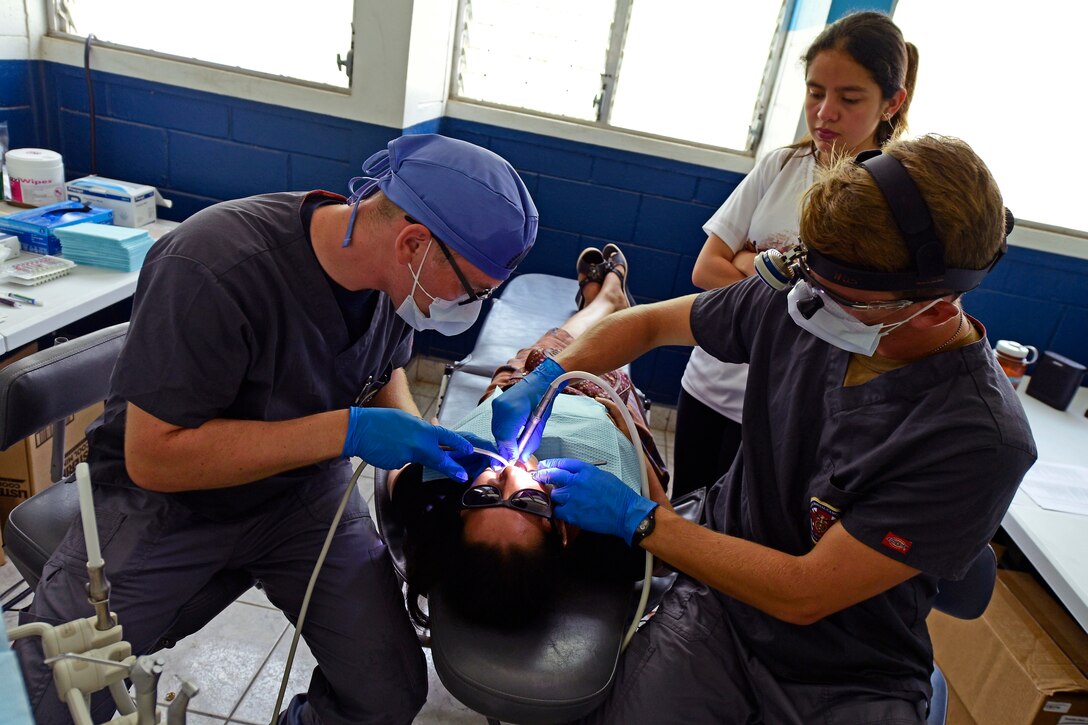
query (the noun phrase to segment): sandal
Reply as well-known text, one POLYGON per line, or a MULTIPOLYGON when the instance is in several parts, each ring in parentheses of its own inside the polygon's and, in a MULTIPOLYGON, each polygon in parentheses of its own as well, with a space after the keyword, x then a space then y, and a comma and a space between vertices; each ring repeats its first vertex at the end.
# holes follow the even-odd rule
POLYGON ((595 247, 586 247, 579 256, 576 265, 578 277, 578 290, 576 294, 576 301, 577 309, 580 310, 584 307, 585 301, 583 289, 586 284, 593 282, 598 284, 602 283, 607 270, 604 256, 601 250, 595 247))
POLYGON ((609 243, 603 248, 602 253, 605 258, 605 265, 606 274, 610 272, 615 274, 620 278, 624 293, 628 301, 629 305, 633 307, 637 304, 628 287, 627 278, 630 270, 630 266, 625 256, 615 244, 609 243), (619 271, 618 267, 624 267, 623 272, 619 271))

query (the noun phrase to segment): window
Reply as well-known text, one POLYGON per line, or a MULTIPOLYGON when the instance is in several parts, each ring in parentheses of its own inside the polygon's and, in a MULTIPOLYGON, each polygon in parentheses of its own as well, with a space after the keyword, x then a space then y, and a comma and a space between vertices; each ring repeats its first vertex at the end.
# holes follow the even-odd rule
POLYGON ((85 36, 92 33, 99 41, 319 84, 347 88, 349 83, 347 56, 351 48, 353 0, 310 0, 303 9, 296 3, 285 0, 187 0, 178 3, 143 0, 56 0, 53 26, 59 32, 85 36))
POLYGON ((765 104, 778 59, 791 2, 724 2, 720 0, 462 0, 453 89, 453 97, 714 146, 750 151, 758 139, 765 104))
POLYGON ((1088 110, 1086 96, 1068 74, 1083 66, 1083 30, 1088 24, 1088 4, 1080 0, 1040 0, 1019 12, 997 11, 989 0, 898 0, 893 18, 907 39, 918 47, 920 59, 916 90, 909 114, 911 136, 933 132, 959 137, 968 142, 987 164, 1001 188, 1008 207, 1022 220, 1088 233, 1088 204, 1084 204, 1082 183, 1077 181, 1088 163, 1086 144, 1074 131, 1088 110))

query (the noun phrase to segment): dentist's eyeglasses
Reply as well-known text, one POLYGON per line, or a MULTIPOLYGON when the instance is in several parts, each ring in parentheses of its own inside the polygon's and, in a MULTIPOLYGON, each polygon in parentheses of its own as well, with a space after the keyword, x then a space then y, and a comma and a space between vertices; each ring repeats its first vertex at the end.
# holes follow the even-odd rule
POLYGON ((552 519, 553 513, 550 498, 543 491, 536 489, 522 489, 511 495, 509 499, 504 499, 501 490, 497 486, 490 484, 484 484, 466 489, 461 500, 462 509, 474 509, 494 507, 504 507, 545 518, 552 519))
POLYGON ((882 300, 878 301, 861 302, 845 298, 825 288, 811 276, 811 271, 803 260, 799 260, 796 266, 799 277, 804 280, 813 293, 820 297, 830 299, 842 307, 855 310, 862 310, 897 311, 921 301, 936 299, 945 295, 939 295, 917 299, 882 300))
MULTIPOLYGON (((453 269, 467 295, 467 299, 459 301, 458 306, 469 304, 491 298, 496 288, 487 288, 478 291, 473 288, 457 263, 446 245, 436 236, 431 231, 431 236, 453 269)), ((410 216, 405 215, 405 219, 411 224, 423 224, 410 216)))

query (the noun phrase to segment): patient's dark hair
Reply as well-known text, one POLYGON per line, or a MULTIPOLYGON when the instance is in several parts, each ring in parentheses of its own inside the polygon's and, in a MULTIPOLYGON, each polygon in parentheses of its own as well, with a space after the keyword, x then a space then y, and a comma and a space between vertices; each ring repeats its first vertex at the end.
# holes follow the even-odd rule
MULTIPOLYGON (((405 547, 407 590, 406 601, 410 617, 420 627, 429 628, 429 616, 421 610, 420 599, 440 589, 444 599, 454 611, 467 620, 487 624, 492 627, 519 627, 534 621, 550 604, 551 595, 559 585, 563 574, 563 549, 558 533, 546 534, 543 547, 500 547, 464 541, 459 496, 449 495, 411 518, 412 523, 405 528, 405 547)), ((438 481, 420 482, 408 467, 395 485, 436 485, 438 481)))

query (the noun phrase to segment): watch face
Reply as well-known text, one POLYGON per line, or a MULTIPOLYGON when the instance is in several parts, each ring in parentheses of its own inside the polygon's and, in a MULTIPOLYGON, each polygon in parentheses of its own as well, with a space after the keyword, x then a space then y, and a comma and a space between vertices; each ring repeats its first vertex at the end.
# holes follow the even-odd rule
POLYGON ((641 533, 647 531, 650 527, 651 520, 647 517, 640 522, 638 526, 638 531, 641 533))

